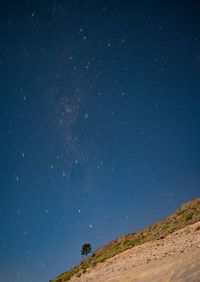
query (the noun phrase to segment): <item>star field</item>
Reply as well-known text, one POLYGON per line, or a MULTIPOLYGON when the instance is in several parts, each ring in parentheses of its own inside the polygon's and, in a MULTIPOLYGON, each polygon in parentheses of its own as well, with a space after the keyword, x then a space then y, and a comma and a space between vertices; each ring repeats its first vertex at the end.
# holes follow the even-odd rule
POLYGON ((123 234, 133 232, 166 216, 183 202, 199 196, 200 140, 200 35, 199 4, 194 1, 170 1, 149 3, 149 1, 48 1, 22 1, 18 2, 2 0, 0 4, 0 90, 0 103, 1 107, 0 120, 0 167, 1 178, 0 219, 0 280, 11 282, 40 282, 47 281, 81 261, 80 249, 83 243, 90 242, 93 250, 123 234))

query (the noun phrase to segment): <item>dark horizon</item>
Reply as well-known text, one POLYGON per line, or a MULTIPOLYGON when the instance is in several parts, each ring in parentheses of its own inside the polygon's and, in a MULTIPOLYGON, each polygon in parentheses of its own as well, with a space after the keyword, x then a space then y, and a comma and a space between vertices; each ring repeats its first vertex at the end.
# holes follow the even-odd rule
POLYGON ((1 152, 0 156, 1 188, 0 266, 1 280, 9 282, 43 282, 51 279, 81 261, 81 245, 88 241, 94 250, 124 234, 131 233, 159 220, 173 212, 183 203, 200 196, 200 35, 199 4, 195 1, 165 1, 165 3, 144 1, 70 1, 23 1, 19 3, 4 0, 0 2, 1 40, 0 45, 0 102, 1 152))

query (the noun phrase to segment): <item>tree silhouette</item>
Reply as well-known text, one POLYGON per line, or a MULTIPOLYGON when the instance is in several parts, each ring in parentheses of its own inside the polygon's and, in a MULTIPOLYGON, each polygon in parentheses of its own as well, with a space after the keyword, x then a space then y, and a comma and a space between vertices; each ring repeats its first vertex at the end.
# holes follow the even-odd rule
POLYGON ((91 244, 87 243, 86 243, 82 245, 81 251, 81 255, 85 255, 86 257, 90 252, 91 254, 91 244))

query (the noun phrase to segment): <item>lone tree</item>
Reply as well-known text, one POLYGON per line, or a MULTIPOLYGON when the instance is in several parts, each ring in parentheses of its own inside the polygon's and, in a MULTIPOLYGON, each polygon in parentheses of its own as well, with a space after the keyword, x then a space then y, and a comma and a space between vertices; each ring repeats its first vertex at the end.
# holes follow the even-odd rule
POLYGON ((91 254, 91 244, 87 243, 86 243, 82 245, 81 251, 81 255, 82 255, 85 256, 83 255, 87 256, 90 252, 91 254))

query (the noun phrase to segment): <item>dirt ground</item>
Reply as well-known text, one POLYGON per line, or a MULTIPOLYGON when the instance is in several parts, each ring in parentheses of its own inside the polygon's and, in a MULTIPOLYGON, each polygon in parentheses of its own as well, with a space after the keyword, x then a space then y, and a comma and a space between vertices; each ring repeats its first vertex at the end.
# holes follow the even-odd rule
POLYGON ((178 231, 161 240, 157 240, 153 242, 146 243, 128 250, 92 268, 88 269, 87 273, 82 274, 80 278, 74 277, 69 281, 72 282, 131 282, 186 282, 200 282, 200 222, 196 223, 178 231))

